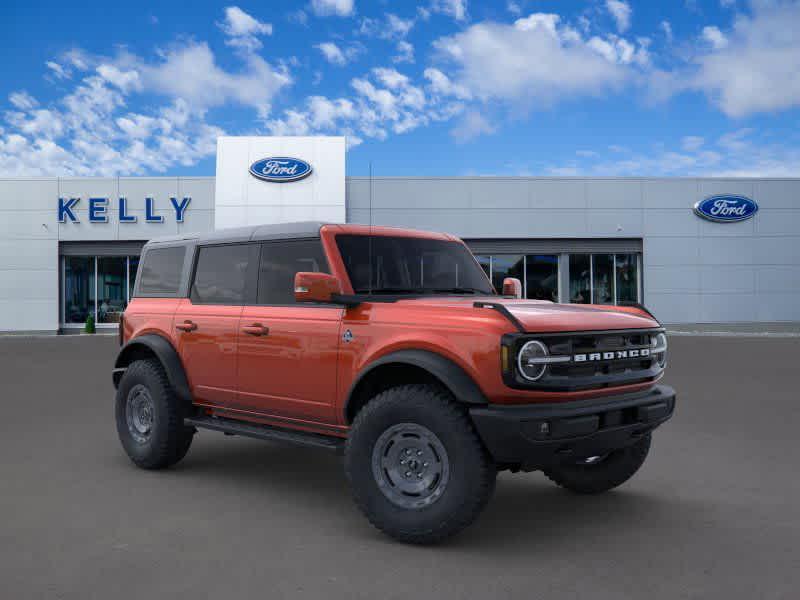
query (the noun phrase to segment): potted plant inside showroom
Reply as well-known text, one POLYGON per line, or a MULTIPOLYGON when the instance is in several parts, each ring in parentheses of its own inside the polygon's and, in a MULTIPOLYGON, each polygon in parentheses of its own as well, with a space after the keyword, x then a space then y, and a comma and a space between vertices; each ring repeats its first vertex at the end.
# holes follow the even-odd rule
POLYGON ((93 315, 89 315, 86 320, 84 330, 85 333, 90 334, 94 334, 96 331, 94 316, 93 315))

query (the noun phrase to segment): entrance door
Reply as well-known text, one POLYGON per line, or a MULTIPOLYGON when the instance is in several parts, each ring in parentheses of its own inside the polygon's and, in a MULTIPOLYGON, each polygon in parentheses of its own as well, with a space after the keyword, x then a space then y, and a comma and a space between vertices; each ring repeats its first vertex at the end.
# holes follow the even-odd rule
POLYGON ((254 265, 257 259, 258 244, 229 244, 199 248, 189 298, 181 301, 175 314, 173 325, 176 330, 177 348, 184 364, 195 401, 200 404, 218 407, 224 407, 235 403, 237 383, 237 357, 236 350, 239 323, 246 294, 247 271, 252 257, 254 265))
POLYGON ((337 355, 343 308, 334 305, 294 303, 294 275, 300 271, 329 272, 320 240, 316 239, 262 243, 258 280, 257 304, 244 307, 240 320, 238 343, 239 393, 235 404, 239 410, 286 418, 326 423, 336 423, 335 406, 337 355))

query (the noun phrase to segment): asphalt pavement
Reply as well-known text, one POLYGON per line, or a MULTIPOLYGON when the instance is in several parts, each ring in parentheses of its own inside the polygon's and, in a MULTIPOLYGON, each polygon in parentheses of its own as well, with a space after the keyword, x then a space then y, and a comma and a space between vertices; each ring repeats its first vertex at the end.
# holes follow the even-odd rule
POLYGON ((800 394, 797 390, 800 338, 672 337, 667 378, 679 392, 676 416, 655 433, 650 458, 636 477, 617 490, 598 497, 579 497, 556 487, 539 474, 501 474, 494 498, 477 523, 447 544, 424 548, 400 545, 371 528, 350 500, 340 458, 324 452, 200 431, 185 461, 165 472, 145 472, 132 466, 115 437, 110 371, 117 347, 114 337, 65 336, 57 338, 0 338, 0 597, 9 599, 280 598, 346 599, 507 598, 675 599, 680 598, 800 598, 800 394))

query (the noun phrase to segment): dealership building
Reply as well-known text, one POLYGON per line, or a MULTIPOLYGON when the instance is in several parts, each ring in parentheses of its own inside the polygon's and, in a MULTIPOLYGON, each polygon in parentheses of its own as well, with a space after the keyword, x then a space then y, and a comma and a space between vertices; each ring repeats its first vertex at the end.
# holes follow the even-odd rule
POLYGON ((100 328, 114 328, 129 299, 143 244, 151 238, 238 226, 310 220, 395 226, 449 232, 465 240, 497 287, 507 275, 521 279, 525 297, 571 303, 611 304, 634 301, 644 303, 664 324, 800 322, 800 179, 465 177, 346 177, 346 145, 343 137, 220 137, 214 177, 0 178, 0 332, 78 332, 91 314, 100 328))

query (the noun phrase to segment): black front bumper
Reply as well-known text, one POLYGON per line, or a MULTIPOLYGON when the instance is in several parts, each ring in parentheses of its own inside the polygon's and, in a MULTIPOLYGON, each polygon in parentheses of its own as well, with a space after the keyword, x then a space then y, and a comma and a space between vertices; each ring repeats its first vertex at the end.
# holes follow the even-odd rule
POLYGON ((668 386, 658 385, 647 391, 580 401, 518 406, 506 406, 492 405, 470 409, 470 416, 483 442, 497 463, 526 470, 542 469, 558 463, 602 454, 632 444, 671 417, 675 406, 675 391, 668 386))

